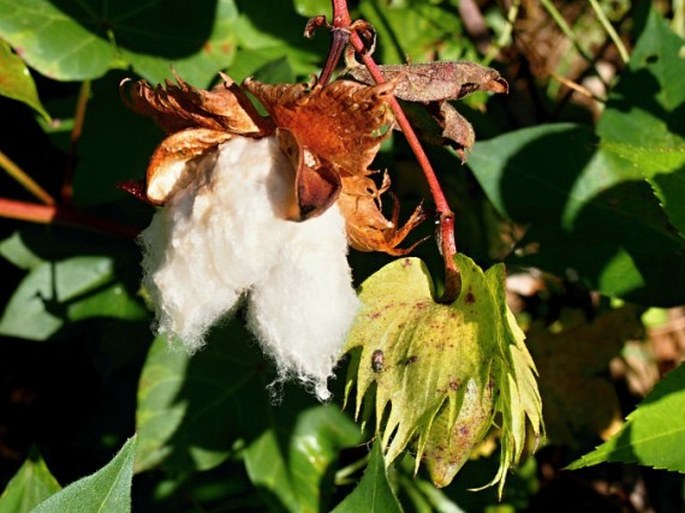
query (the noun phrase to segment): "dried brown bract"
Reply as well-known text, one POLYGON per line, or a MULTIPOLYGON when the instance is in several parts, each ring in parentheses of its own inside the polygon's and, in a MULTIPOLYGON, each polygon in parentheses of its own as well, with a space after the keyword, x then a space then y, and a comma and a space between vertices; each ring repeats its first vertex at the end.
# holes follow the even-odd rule
POLYGON ((247 79, 243 84, 245 88, 256 96, 265 107, 276 125, 289 130, 301 145, 320 157, 334 164, 342 175, 365 175, 385 136, 383 130, 388 128, 393 119, 391 111, 384 98, 392 91, 393 84, 385 84, 371 87, 351 81, 342 80, 333 82, 325 87, 316 86, 310 90, 303 84, 287 84, 269 85, 247 79))
POLYGON ((165 86, 159 85, 153 88, 145 81, 132 82, 126 79, 120 86, 124 102, 130 109, 139 114, 151 117, 166 132, 171 133, 188 128, 204 128, 241 134, 266 135, 274 130, 269 120, 260 116, 245 94, 231 78, 222 74, 223 82, 210 90, 196 89, 177 76, 177 84, 167 81, 165 86))
POLYGON ((324 87, 301 84, 284 84, 270 85, 247 79, 242 86, 263 104, 269 114, 266 118, 260 116, 243 91, 228 76, 222 76, 225 81, 209 91, 195 89, 177 77, 177 83, 153 88, 144 81, 135 82, 126 90, 125 101, 134 112, 152 117, 159 126, 170 133, 153 154, 147 173, 147 199, 154 204, 161 204, 190 183, 197 172, 196 162, 223 143, 236 136, 246 136, 251 138, 276 137, 280 148, 293 166, 293 204, 282 208, 289 220, 302 221, 320 215, 337 201, 344 216, 350 246, 362 251, 381 251, 394 255, 403 255, 412 249, 397 249, 413 228, 425 218, 419 207, 404 226, 398 227, 398 204, 389 220, 382 214, 380 196, 390 187, 387 174, 380 189, 369 176, 375 172, 369 168, 390 128, 394 118, 386 100, 395 86, 394 81, 377 87, 346 80, 336 81, 324 87))
POLYGON ((365 176, 349 176, 342 179, 343 190, 338 203, 343 214, 347 221, 346 228, 350 245, 357 250, 366 252, 381 251, 394 256, 400 256, 405 255, 412 251, 423 239, 407 248, 398 248, 411 231, 427 217, 420 204, 403 226, 399 228, 399 204, 393 195, 393 213, 390 221, 383 214, 381 196, 390 188, 390 180, 386 172, 383 177, 383 181, 380 190, 372 179, 365 176))

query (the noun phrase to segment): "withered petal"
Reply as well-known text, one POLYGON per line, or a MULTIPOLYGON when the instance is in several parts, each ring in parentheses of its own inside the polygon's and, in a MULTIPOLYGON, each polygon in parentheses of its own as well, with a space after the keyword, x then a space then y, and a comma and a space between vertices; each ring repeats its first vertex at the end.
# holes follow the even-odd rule
POLYGON ((191 128, 173 134, 163 140, 153 153, 147 171, 147 198, 154 204, 162 204, 177 191, 185 187, 194 177, 197 169, 196 162, 209 151, 233 137, 231 133, 205 128, 191 128))

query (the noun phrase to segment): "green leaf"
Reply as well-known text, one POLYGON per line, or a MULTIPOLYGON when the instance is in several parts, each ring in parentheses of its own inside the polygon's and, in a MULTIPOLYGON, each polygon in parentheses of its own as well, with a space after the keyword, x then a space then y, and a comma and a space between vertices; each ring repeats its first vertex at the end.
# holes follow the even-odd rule
POLYGON ((230 324, 212 333, 204 349, 192 356, 171 347, 160 337, 152 345, 140 379, 136 417, 139 445, 135 469, 137 473, 161 465, 169 471, 182 472, 212 469, 227 459, 239 447, 244 446, 243 454, 248 475, 265 495, 267 502, 271 501, 294 512, 320 511, 331 466, 342 447, 349 447, 359 442, 360 434, 357 426, 334 406, 313 406, 313 399, 297 390, 289 390, 285 397, 286 405, 272 406, 266 387, 263 355, 255 348, 250 335, 239 320, 233 320, 230 324))
POLYGON ((685 301, 685 268, 682 264, 685 243, 672 224, 685 234, 685 208, 681 200, 685 178, 685 61, 677 55, 684 42, 670 30, 660 15, 652 11, 631 58, 630 66, 611 95, 597 127, 596 137, 580 126, 557 124, 521 130, 475 145, 469 163, 488 196, 501 213, 530 228, 520 247, 533 242, 540 250, 522 258, 513 257, 510 262, 537 266, 556 274, 578 276, 591 288, 638 303, 663 306, 679 305, 685 301))
POLYGON ((677 147, 682 147, 685 122, 682 115, 685 108, 685 60, 678 54, 685 41, 671 30, 663 18, 656 10, 652 9, 644 29, 638 40, 631 56, 628 70, 621 75, 619 82, 611 94, 597 128, 597 133, 605 140, 630 144, 638 147, 659 149, 677 147))
POLYGON ((11 51, 10 47, 4 41, 0 40, 0 95, 8 97, 22 102, 32 108, 43 117, 46 121, 50 121, 50 117, 40 102, 35 84, 29 72, 22 59, 11 51))
POLYGON ((618 154, 633 165, 652 186, 664 209, 681 234, 685 234, 685 206, 682 201, 685 185, 685 60, 678 55, 685 41, 674 33, 656 10, 651 10, 644 30, 633 52, 628 70, 624 73, 610 97, 596 131, 602 138, 602 146, 618 154))
POLYGON ((191 356, 179 348, 170 348, 163 338, 156 339, 150 350, 140 378, 136 423, 139 439, 139 447, 136 462, 136 473, 150 469, 162 463, 168 469, 181 472, 210 469, 220 464, 230 455, 236 440, 263 425, 263 410, 268 403, 265 384, 260 377, 259 368, 264 364, 261 356, 250 344, 251 338, 240 322, 234 321, 224 329, 213 332, 203 350, 191 356))
POLYGON ((513 255, 509 263, 536 266, 555 274, 577 276, 588 286, 605 294, 619 296, 638 303, 666 306, 685 302, 685 267, 681 266, 685 242, 674 230, 648 185, 644 183, 642 171, 609 147, 597 149, 598 141, 589 130, 576 125, 554 124, 519 130, 475 145, 469 163, 489 198, 502 214, 528 227, 528 232, 520 245, 534 244, 540 246, 537 250, 521 256, 513 255), (662 269, 670 269, 666 276, 662 269))
POLYGON ((523 342, 523 336, 505 302, 503 265, 494 266, 485 273, 468 257, 458 253, 455 260, 461 272, 462 288, 460 296, 450 305, 437 303, 433 297, 433 284, 426 266, 417 258, 404 258, 387 265, 364 282, 358 292, 363 305, 350 331, 345 349, 355 357, 348 371, 347 392, 356 383, 356 411, 358 415, 363 402, 373 402, 377 429, 388 462, 393 462, 410 443, 415 447, 417 466, 424 459, 435 485, 448 485, 489 428, 495 412, 501 413, 503 446, 500 470, 493 482, 503 483, 508 468, 520 458, 525 442, 525 426, 528 421, 537 435, 541 431, 541 404, 533 373, 534 366, 523 342))
POLYGON ((456 10, 445 5, 437 5, 433 2, 392 3, 364 0, 358 5, 363 18, 372 24, 378 32, 378 49, 376 54, 378 61, 387 64, 404 64, 408 59, 412 62, 421 62, 433 60, 454 60, 462 58, 471 58, 477 61, 478 54, 468 38, 460 37, 463 33, 462 24, 456 10))
POLYGON ((51 474, 42 458, 34 447, 30 452, 27 459, 10 481, 0 497, 0 513, 27 513, 38 504, 60 490, 61 486, 51 474))
POLYGON ((685 446, 685 426, 682 421, 682 413, 685 409, 685 365, 681 365, 663 378, 630 416, 621 430, 601 446, 572 463, 568 468, 576 469, 607 462, 637 463, 652 467, 685 473, 685 456, 681 448, 685 446))
POLYGON ((208 83, 217 71, 230 63, 236 45, 232 23, 238 18, 233 0, 217 0, 209 2, 187 2, 183 0, 172 0, 142 4, 135 0, 122 0, 112 3, 92 0, 76 3, 65 0, 26 0, 19 3, 9 0, 0 0, 0 35, 21 52, 26 62, 44 75, 59 80, 84 80, 100 77, 112 68, 125 68, 129 65, 142 76, 156 82, 170 75, 169 64, 174 64, 187 81, 198 85, 208 83))
POLYGON ((288 419, 280 407, 274 408, 270 411, 271 426, 256 440, 247 447, 244 453, 246 467, 252 483, 279 499, 280 505, 295 513, 314 513, 322 510, 323 495, 329 484, 325 480, 341 448, 353 446, 360 441, 360 432, 357 426, 334 406, 315 406, 303 410, 293 419, 288 419), (281 434, 286 431, 286 438, 281 434))
POLYGON ((18 268, 26 270, 36 267, 42 263, 43 259, 32 251, 25 243, 22 239, 21 232, 17 231, 7 238, 0 242, 0 255, 18 268))
MULTIPOLYGON (((317 72, 321 60, 326 53, 329 40, 324 30, 312 39, 307 39, 301 34, 307 19, 296 14, 291 2, 257 2, 250 0, 235 0, 240 14, 235 26, 235 30, 241 50, 268 52, 271 56, 266 60, 273 60, 286 55, 296 74, 304 76, 317 72), (293 27, 302 27, 298 30, 293 30, 293 27)), ((237 52, 239 57, 242 52, 237 52)))
POLYGON ((148 314, 131 289, 131 279, 137 280, 137 275, 129 276, 137 258, 131 251, 133 245, 124 248, 119 241, 93 239, 92 235, 84 239, 64 231, 33 227, 17 233, 0 244, 0 254, 28 269, 28 273, 13 293, 0 318, 0 334, 36 340, 46 340, 68 324, 94 317, 105 317, 129 320, 145 319, 148 314), (94 247, 101 251, 99 255, 92 254, 70 255, 84 253, 92 253, 94 247), (95 240, 101 242, 100 246, 93 245, 95 240))
POLYGON ((293 5, 298 14, 302 16, 309 17, 320 15, 325 15, 330 19, 331 7, 331 2, 327 0, 293 0, 293 5))
POLYGON ((333 513, 356 513, 360 512, 399 513, 403 511, 388 482, 382 451, 381 444, 375 443, 370 459, 361 481, 350 495, 345 498, 333 511, 333 513))
POLYGON ((50 497, 31 511, 31 513, 97 512, 102 513, 126 513, 131 511, 131 488, 136 441, 135 436, 128 440, 119 452, 110 462, 95 473, 73 483, 50 497))

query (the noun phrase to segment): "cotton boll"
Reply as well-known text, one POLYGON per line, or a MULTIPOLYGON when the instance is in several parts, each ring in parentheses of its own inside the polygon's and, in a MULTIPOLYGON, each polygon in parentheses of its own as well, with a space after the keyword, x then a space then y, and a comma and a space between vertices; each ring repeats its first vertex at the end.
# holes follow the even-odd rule
POLYGON ((281 381, 293 376, 312 388, 322 401, 330 395, 326 386, 358 306, 346 258, 347 244, 344 219, 335 204, 320 216, 303 222, 295 222, 285 219, 294 201, 294 171, 274 138, 253 139, 237 137, 221 145, 218 152, 196 164, 196 172, 188 186, 174 195, 141 236, 144 252, 144 282, 157 306, 158 332, 179 339, 190 351, 200 347, 207 330, 234 307, 243 294, 249 294, 248 315, 250 328, 257 336, 263 349, 274 361, 281 381))
POLYGON ((289 223, 281 218, 293 195, 291 166, 273 138, 255 139, 236 137, 220 146, 218 155, 210 155, 197 165, 196 176, 188 187, 179 192, 155 216, 152 223, 141 235, 144 252, 143 266, 145 273, 143 282, 157 306, 158 332, 179 338, 188 349, 193 350, 201 346, 205 332, 222 316, 232 309, 240 297, 253 283, 264 280, 283 247, 288 245, 289 223))
POLYGON ((256 284, 250 295, 248 317, 251 330, 258 335, 264 349, 276 363, 280 380, 295 377, 313 388, 317 396, 323 401, 330 396, 325 382, 331 376, 347 332, 360 304, 351 284, 350 270, 346 258, 347 244, 343 218, 336 204, 320 216, 301 223, 286 222, 289 229, 288 243, 280 249, 276 264, 265 278, 256 284))

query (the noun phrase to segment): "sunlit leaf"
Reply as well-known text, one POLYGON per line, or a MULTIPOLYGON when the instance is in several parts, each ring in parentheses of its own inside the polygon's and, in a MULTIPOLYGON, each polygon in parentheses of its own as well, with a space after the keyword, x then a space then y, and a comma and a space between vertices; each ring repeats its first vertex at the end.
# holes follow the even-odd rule
POLYGON ((331 6, 331 2, 327 0, 293 0, 294 7, 298 14, 308 17, 312 17, 318 15, 325 15, 330 16, 331 6))
POLYGON ((685 299, 685 286, 663 286, 663 268, 669 269, 668 284, 685 284, 685 268, 681 264, 685 241, 675 232, 638 168, 609 149, 596 149, 598 141, 588 129, 577 125, 555 124, 519 130, 476 145, 468 162, 489 198, 500 212, 515 221, 528 226, 528 231, 521 245, 532 243, 540 247, 527 255, 511 257, 510 263, 536 266, 556 274, 577 276, 590 287, 609 295, 621 296, 636 302, 659 305, 681 304, 685 299))
POLYGON ((452 304, 439 304, 434 299, 432 281, 424 264, 416 258, 406 258, 387 265, 364 282, 359 290, 363 306, 351 330, 346 348, 354 357, 348 376, 348 393, 353 383, 356 387, 356 411, 360 412, 363 401, 373 402, 377 430, 389 464, 411 443, 417 455, 417 466, 423 460, 436 486, 447 486, 465 462, 476 444, 482 440, 496 412, 502 414, 503 446, 500 470, 493 482, 502 484, 508 468, 520 458, 525 442, 525 427, 528 421, 538 436, 541 428, 541 407, 532 362, 523 342, 523 335, 504 302, 504 266, 494 266, 485 273, 468 257, 458 254, 455 258, 461 272, 462 288, 460 296, 452 304))
POLYGON ((605 148, 618 154, 642 172, 643 176, 650 182, 664 209, 681 234, 685 234, 685 207, 682 199, 685 189, 685 60, 678 54, 685 41, 674 33, 656 10, 651 10, 646 26, 632 54, 629 69, 621 75, 620 81, 610 97, 597 129, 605 148))
POLYGON ((119 452, 110 462, 95 473, 73 483, 56 493, 33 509, 31 513, 97 512, 102 513, 126 513, 131 511, 131 486, 133 471, 133 465, 136 443, 135 437, 129 439, 119 452))
POLYGON ((292 428, 279 407, 273 408, 271 426, 246 448, 244 454, 247 471, 253 483, 278 498, 282 505, 294 513, 316 512, 321 511, 326 488, 331 485, 326 477, 341 448, 351 446, 359 442, 360 432, 357 426, 335 406, 313 406, 296 415, 292 428), (280 434, 285 431, 289 435, 286 439, 280 434))
POLYGON ((0 255, 29 271, 15 290, 0 317, 0 334, 44 341, 68 324, 94 317, 105 317, 130 320, 146 319, 147 313, 127 281, 134 276, 127 266, 134 264, 135 259, 128 248, 116 242, 108 241, 97 248, 102 254, 92 254, 94 247, 91 238, 89 243, 67 231, 53 230, 47 233, 43 227, 21 231, 0 243, 0 255))
POLYGON ((205 2, 187 2, 180 0, 142 4, 134 0, 123 0, 112 3, 93 0, 77 3, 67 1, 27 0, 19 3, 8 0, 0 0, 0 35, 16 49, 28 64, 46 76, 59 80, 82 80, 100 77, 113 68, 125 68, 130 64, 141 75, 156 82, 170 75, 170 63, 174 65, 188 80, 205 86, 218 70, 230 63, 236 44, 232 23, 238 15, 232 0, 217 0, 205 2))
POLYGON ((638 463, 642 465, 685 473, 685 456, 679 448, 685 446, 685 425, 682 421, 682 413, 685 409, 685 365, 681 365, 666 376, 627 418, 625 425, 618 433, 598 448, 572 463, 568 468, 576 469, 607 462, 638 463))
POLYGON ((4 41, 0 40, 0 95, 15 99, 24 103, 31 107, 45 119, 49 121, 50 117, 42 105, 38 96, 35 84, 27 68, 21 58, 12 52, 9 47, 4 41))
POLYGON ((402 3, 398 2, 387 3, 365 0, 360 3, 359 8, 364 19, 372 23, 378 32, 379 50, 377 54, 379 61, 388 64, 401 64, 409 60, 416 63, 432 60, 454 60, 468 56, 477 57, 469 38, 459 36, 463 33, 462 25, 456 10, 444 4, 438 6, 433 2, 402 3))
POLYGON ((32 449, 23 465, 11 479, 0 497, 0 513, 27 513, 38 504, 60 490, 61 486, 52 475, 37 450, 32 449))

